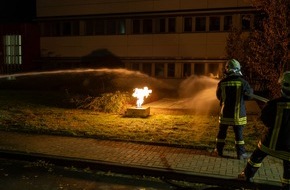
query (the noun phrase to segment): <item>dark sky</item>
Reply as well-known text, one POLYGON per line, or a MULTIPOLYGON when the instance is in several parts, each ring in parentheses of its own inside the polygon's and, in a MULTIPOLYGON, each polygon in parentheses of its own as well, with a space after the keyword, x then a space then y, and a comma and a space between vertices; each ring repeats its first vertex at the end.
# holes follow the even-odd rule
POLYGON ((36 0, 1 0, 0 3, 0 21, 5 21, 9 22, 14 21, 30 21, 36 17, 36 0))

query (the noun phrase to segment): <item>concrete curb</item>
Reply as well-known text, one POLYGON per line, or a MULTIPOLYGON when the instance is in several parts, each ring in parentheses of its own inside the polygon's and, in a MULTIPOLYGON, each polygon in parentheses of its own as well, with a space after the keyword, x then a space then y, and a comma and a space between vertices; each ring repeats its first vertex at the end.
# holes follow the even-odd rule
POLYGON ((105 171, 110 171, 116 173, 131 175, 146 176, 155 177, 160 178, 167 182, 171 183, 170 180, 184 181, 194 183, 202 183, 210 185, 217 185, 226 187, 245 188, 252 188, 277 190, 280 189, 281 185, 280 183, 271 182, 263 180, 259 180, 254 183, 248 183, 244 181, 240 180, 236 178, 228 178, 220 176, 207 174, 195 173, 180 170, 176 170, 164 169, 152 167, 137 167, 129 165, 122 164, 122 165, 111 162, 101 161, 100 160, 82 159, 70 157, 56 156, 44 154, 34 153, 30 153, 18 151, 14 151, 0 150, 0 156, 3 158, 7 158, 17 160, 34 161, 41 160, 60 166, 71 166, 83 168, 89 168, 94 170, 105 171))

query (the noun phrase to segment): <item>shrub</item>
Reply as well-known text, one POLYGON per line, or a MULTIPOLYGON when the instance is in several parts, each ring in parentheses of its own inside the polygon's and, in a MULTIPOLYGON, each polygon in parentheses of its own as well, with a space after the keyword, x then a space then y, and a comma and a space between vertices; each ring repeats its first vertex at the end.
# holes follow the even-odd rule
POLYGON ((78 108, 85 109, 108 113, 124 113, 124 112, 131 103, 133 98, 132 97, 128 92, 123 92, 117 91, 114 93, 105 93, 98 97, 93 97, 89 96, 83 100, 78 99, 80 98, 75 99, 78 108))

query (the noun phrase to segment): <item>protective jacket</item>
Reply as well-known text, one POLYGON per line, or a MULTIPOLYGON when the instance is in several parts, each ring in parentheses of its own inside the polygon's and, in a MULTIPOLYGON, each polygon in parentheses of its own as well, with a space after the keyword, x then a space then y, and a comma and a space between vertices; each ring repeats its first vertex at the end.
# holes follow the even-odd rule
POLYGON ((261 119, 267 128, 267 129, 263 136, 262 140, 258 143, 258 147, 264 152, 268 154, 281 159, 290 161, 290 98, 281 97, 280 98, 274 99, 268 102, 262 110, 261 115, 261 119))
POLYGON ((248 122, 247 121, 245 102, 243 101, 250 99, 250 97, 245 95, 245 93, 251 94, 254 92, 253 91, 248 82, 244 79, 242 77, 240 74, 234 74, 228 76, 224 78, 219 82, 217 87, 216 94, 217 97, 220 102, 221 110, 219 120, 220 124, 233 125, 244 125, 248 122))

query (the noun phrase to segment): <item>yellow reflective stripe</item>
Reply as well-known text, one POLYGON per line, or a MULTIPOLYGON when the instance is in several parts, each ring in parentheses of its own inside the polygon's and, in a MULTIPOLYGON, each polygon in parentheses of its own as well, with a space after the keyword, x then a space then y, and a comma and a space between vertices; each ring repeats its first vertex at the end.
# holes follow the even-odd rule
POLYGON ((216 138, 216 142, 224 143, 225 141, 225 139, 220 139, 216 138))
POLYGON ((245 143, 244 141, 235 141, 235 144, 242 145, 246 144, 245 143))
POLYGON ((225 81, 227 82, 222 82, 221 85, 222 87, 229 86, 242 86, 242 82, 240 81, 225 81))
POLYGON ((290 179, 288 179, 282 178, 282 183, 285 184, 290 184, 290 179))
POLYGON ((274 157, 279 158, 283 160, 285 160, 290 161, 290 152, 283 151, 279 151, 274 149, 271 149, 262 144, 262 143, 260 140, 258 144, 259 149, 268 154, 274 157))
MULTIPOLYGON (((246 117, 237 118, 239 119, 229 118, 219 117, 219 122, 223 124, 234 125, 243 125, 247 124, 247 117, 245 116, 246 117)), ((239 115, 238 113, 237 115, 239 115)))
POLYGON ((280 102, 278 103, 277 104, 277 112, 276 116, 275 123, 272 134, 269 146, 270 149, 275 149, 277 142, 280 130, 282 123, 283 113, 284 109, 290 109, 290 103, 284 102, 280 102))
POLYGON ((249 159, 248 162, 251 166, 256 167, 261 167, 262 163, 255 163, 249 159))

